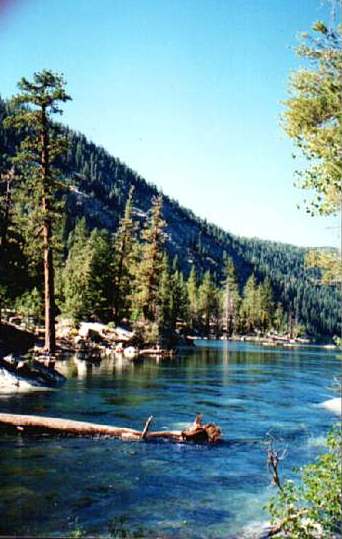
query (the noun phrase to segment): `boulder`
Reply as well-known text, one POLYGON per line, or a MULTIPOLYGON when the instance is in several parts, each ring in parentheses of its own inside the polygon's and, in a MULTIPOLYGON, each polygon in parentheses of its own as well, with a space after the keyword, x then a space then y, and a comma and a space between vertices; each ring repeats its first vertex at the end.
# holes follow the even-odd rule
POLYGON ((75 328, 75 323, 73 320, 69 319, 59 319, 56 325, 56 338, 59 339, 67 339, 73 336, 77 330, 75 328))
POLYGON ((95 322, 82 322, 81 321, 80 326, 78 333, 81 337, 86 338, 91 338, 95 336, 96 335, 103 337, 105 333, 108 328, 105 324, 103 324, 95 322))

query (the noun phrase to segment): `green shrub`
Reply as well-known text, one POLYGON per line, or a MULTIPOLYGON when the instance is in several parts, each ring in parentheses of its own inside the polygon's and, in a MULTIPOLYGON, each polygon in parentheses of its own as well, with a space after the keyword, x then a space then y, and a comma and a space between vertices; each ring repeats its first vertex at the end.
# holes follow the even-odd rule
POLYGON ((342 512, 342 496, 341 492, 342 478, 341 449, 342 436, 340 427, 335 427, 328 436, 327 440, 328 452, 320 456, 315 463, 304 466, 300 471, 300 480, 298 484, 288 480, 280 488, 277 495, 272 498, 267 507, 272 517, 272 523, 279 527, 280 531, 277 537, 291 537, 291 539, 308 539, 320 537, 325 538, 332 537, 334 533, 341 532, 342 512))

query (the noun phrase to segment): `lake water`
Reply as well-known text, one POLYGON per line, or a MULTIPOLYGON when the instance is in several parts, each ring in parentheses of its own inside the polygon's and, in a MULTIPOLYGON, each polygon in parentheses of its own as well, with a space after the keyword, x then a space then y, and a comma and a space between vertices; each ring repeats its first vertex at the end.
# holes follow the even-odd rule
POLYGON ((187 538, 243 537, 244 526, 267 520, 263 505, 274 491, 266 467, 265 436, 271 429, 279 447, 288 447, 288 456, 281 466, 280 475, 291 476, 291 468, 311 461, 323 450, 322 439, 338 418, 317 404, 337 395, 331 389, 335 377, 340 373, 341 363, 335 352, 318 349, 273 349, 242 343, 203 342, 194 352, 186 352, 176 359, 158 361, 150 359, 136 365, 123 361, 104 360, 98 368, 70 358, 62 367, 69 379, 60 390, 0 397, 0 410, 6 412, 56 416, 141 429, 148 415, 154 415, 153 429, 180 429, 192 422, 196 413, 203 413, 204 421, 217 423, 223 430, 224 442, 215 446, 174 444, 169 442, 131 443, 107 439, 84 439, 43 436, 30 437, 0 433, 0 534, 13 534, 57 537, 79 528, 89 534, 104 536, 120 536, 119 529, 141 536, 187 538))

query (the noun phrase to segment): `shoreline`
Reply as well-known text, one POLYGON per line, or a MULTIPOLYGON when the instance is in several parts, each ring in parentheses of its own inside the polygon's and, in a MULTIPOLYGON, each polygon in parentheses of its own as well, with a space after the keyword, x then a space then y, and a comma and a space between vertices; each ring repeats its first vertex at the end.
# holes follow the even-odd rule
MULTIPOLYGON (((197 341, 202 341, 210 343, 235 343, 233 342, 252 344, 275 348, 309 348, 329 350, 338 352, 342 348, 332 343, 319 343, 310 342, 306 339, 289 339, 278 336, 233 335, 229 338, 216 338, 196 336, 179 337, 173 346, 162 347, 157 343, 137 343, 134 339, 134 332, 119 327, 113 328, 105 324, 85 322, 81 322, 78 330, 69 326, 62 327, 62 331, 56 331, 56 353, 51 355, 56 359, 67 354, 82 353, 98 356, 99 362, 102 356, 108 356, 114 354, 123 354, 129 358, 144 356, 155 357, 174 357, 178 351, 191 350, 198 346, 197 341)), ((3 320, 0 325, 0 353, 3 357, 10 354, 17 356, 29 354, 47 359, 48 355, 44 350, 44 343, 40 336, 41 328, 35 327, 33 331, 3 320)))
MULTIPOLYGON (((172 357, 180 350, 190 350, 197 346, 196 341, 205 341, 209 343, 248 343, 275 348, 283 347, 290 348, 309 348, 338 351, 342 348, 333 343, 315 342, 310 342, 306 339, 287 339, 282 337, 272 336, 234 335, 229 338, 216 338, 196 336, 179 337, 179 343, 175 342, 172 347, 162 347, 157 343, 141 343, 134 345, 134 333, 127 331, 126 335, 120 335, 122 328, 110 328, 106 324, 82 322, 77 333, 73 335, 67 332, 60 334, 56 333, 56 352, 51 356, 59 357, 70 354, 81 353, 102 356, 124 353, 126 349, 130 348, 128 356, 172 357), (84 327, 89 330, 84 332, 84 327), (96 330, 92 329, 97 326, 96 330)), ((3 357, 9 354, 20 356, 31 353, 35 356, 49 357, 44 350, 43 339, 39 335, 39 327, 32 331, 7 321, 0 324, 0 353, 3 357)))

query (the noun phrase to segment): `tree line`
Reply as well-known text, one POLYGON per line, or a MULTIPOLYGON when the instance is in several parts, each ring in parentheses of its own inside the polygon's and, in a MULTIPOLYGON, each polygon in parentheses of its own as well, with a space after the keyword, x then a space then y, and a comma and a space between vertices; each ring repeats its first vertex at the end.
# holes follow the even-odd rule
POLYGON ((181 271, 176 256, 171 262, 165 248, 165 222, 162 216, 162 200, 160 196, 155 198, 148 218, 142 227, 134 220, 133 195, 131 191, 116 234, 111 234, 104 230, 88 230, 84 218, 78 221, 68 241, 69 250, 65 265, 57 272, 57 289, 58 305, 63 316, 78 320, 94 318, 105 321, 114 321, 117 325, 124 320, 144 332, 144 340, 158 342, 172 341, 178 331, 204 336, 225 336, 230 337, 234 334, 259 332, 264 333, 272 328, 284 332, 287 328, 287 318, 281 305, 275 305, 270 280, 266 279, 260 283, 251 275, 241 293, 232 259, 226 256, 224 278, 221 283, 216 283, 214 277, 209 271, 197 276, 194 265, 188 277, 181 271))

